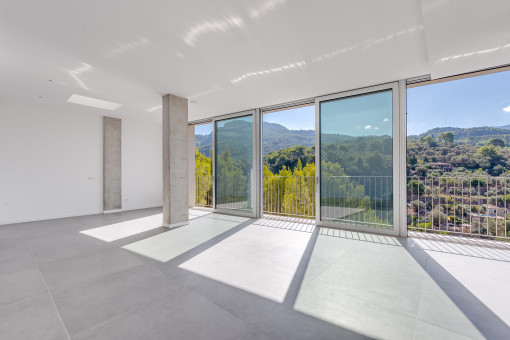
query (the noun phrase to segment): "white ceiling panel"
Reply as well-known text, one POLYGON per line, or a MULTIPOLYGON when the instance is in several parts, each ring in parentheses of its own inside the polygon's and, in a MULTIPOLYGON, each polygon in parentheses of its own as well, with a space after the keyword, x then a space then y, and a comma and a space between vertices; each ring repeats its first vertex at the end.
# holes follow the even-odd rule
POLYGON ((429 54, 432 79, 470 72, 486 68, 510 64, 510 0, 421 0, 425 27, 427 46, 429 54))
MULTIPOLYGON (((422 1, 427 15, 424 23, 422 17, 422 3, 418 0, 371 0, 349 1, 327 0, 267 0, 179 1, 157 0, 148 1, 102 0, 51 0, 26 2, 17 0, 3 0, 0 4, 0 37, 2 45, 1 61, 0 96, 20 100, 39 100, 41 95, 46 102, 60 105, 73 93, 123 104, 111 114, 157 120, 160 116, 161 95, 171 93, 188 98, 192 101, 189 120, 193 120, 367 86, 430 73, 441 74, 457 70, 457 63, 442 68, 436 61, 469 46, 476 49, 489 48, 481 45, 487 33, 494 35, 490 45, 501 44, 508 24, 492 24, 493 18, 484 15, 480 20, 491 20, 487 29, 474 36, 474 45, 470 45, 470 37, 464 34, 462 43, 448 44, 449 35, 459 34, 468 23, 470 10, 464 9, 466 20, 449 26, 445 23, 445 16, 436 9, 441 4, 449 13, 466 1, 422 1), (450 30, 449 34, 441 34, 442 30, 450 30)), ((496 62, 486 52, 479 64, 487 65, 496 62)), ((508 7, 495 0, 487 0, 500 4, 495 9, 501 11, 508 7)), ((496 13, 496 20, 503 17, 501 13, 496 13)))

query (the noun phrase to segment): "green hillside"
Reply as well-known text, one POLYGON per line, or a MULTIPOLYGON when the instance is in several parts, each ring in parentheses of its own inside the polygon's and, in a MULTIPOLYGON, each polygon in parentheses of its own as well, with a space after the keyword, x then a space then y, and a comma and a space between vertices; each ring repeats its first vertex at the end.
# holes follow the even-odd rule
POLYGON ((485 145, 490 139, 497 138, 504 140, 508 146, 510 143, 510 125, 506 126, 498 127, 477 127, 469 128, 447 127, 440 127, 429 130, 419 135, 412 135, 408 136, 408 139, 413 140, 419 140, 428 136, 433 136, 436 140, 442 132, 453 132, 456 144, 467 144, 477 146, 485 145))

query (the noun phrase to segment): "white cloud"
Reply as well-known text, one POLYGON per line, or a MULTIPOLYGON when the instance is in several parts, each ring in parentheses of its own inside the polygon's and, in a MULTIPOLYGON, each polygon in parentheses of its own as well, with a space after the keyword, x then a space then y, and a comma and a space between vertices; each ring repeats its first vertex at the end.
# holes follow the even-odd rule
POLYGON ((370 125, 366 125, 364 128, 367 130, 371 129, 373 127, 370 125))
POLYGON ((383 122, 389 122, 389 119, 388 118, 384 118, 383 122))
POLYGON ((374 130, 379 130, 379 127, 374 127, 374 130))
POLYGON ((508 106, 504 108, 503 107, 503 111, 508 112, 506 113, 510 113, 510 105, 508 106))

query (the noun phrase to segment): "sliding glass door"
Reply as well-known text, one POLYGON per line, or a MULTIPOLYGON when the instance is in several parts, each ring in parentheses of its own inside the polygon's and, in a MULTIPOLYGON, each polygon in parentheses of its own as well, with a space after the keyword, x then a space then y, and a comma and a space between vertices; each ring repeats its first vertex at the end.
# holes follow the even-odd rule
POLYGON ((238 115, 228 118, 214 121, 214 199, 214 207, 216 211, 221 212, 233 213, 239 215, 256 216, 257 188, 256 183, 255 158, 256 150, 254 141, 255 139, 255 117, 254 112, 248 114, 238 115))
POLYGON ((395 196, 398 192, 398 174, 399 170, 398 147, 394 136, 398 135, 398 98, 398 84, 390 84, 357 91, 351 91, 343 94, 323 97, 316 100, 316 117, 319 128, 317 132, 316 148, 318 149, 316 168, 318 174, 317 217, 317 224, 333 226, 363 231, 375 231, 381 233, 398 234, 395 221, 398 204, 395 196))

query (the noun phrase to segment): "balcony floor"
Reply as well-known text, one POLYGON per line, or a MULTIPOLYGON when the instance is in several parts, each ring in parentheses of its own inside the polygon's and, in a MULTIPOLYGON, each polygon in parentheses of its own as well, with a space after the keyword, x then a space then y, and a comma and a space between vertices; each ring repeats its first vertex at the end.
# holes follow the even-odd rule
POLYGON ((161 208, 0 226, 0 335, 8 339, 352 339, 510 339, 510 249, 479 244, 463 244, 454 240, 413 237, 407 239, 313 227, 308 221, 264 218, 259 220, 216 214, 196 209, 190 210, 190 224, 173 230, 161 229, 161 208))

